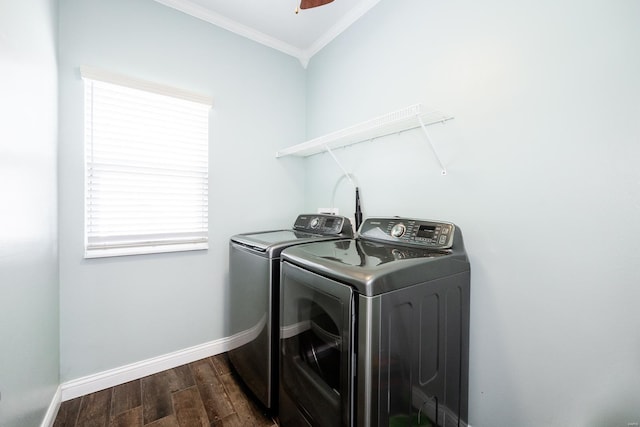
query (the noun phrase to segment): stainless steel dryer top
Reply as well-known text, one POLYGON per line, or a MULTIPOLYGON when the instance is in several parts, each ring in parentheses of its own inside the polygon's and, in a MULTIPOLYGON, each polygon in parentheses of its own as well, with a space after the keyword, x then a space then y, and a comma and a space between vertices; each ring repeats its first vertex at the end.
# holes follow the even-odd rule
POLYGON ((358 293, 368 296, 372 296, 464 271, 469 271, 469 265, 460 230, 452 223, 401 218, 368 218, 362 225, 356 239, 342 240, 305 244, 291 247, 282 252, 282 259, 316 273, 352 286, 358 293))

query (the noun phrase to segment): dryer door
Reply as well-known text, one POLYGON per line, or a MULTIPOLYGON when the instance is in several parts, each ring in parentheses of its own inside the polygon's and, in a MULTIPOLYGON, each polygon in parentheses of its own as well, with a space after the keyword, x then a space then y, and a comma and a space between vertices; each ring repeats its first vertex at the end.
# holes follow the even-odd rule
POLYGON ((280 422, 283 427, 295 427, 307 425, 323 427, 349 426, 352 418, 353 362, 353 290, 347 286, 307 271, 287 262, 283 262, 281 272, 281 313, 280 345, 281 355, 280 422))

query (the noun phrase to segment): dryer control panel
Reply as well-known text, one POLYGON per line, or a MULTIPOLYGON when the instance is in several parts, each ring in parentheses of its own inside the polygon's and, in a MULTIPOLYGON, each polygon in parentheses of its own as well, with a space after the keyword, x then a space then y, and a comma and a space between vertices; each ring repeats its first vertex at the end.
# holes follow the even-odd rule
POLYGON ((351 223, 349 219, 345 217, 335 215, 323 214, 302 214, 297 217, 293 228, 298 231, 302 231, 314 234, 327 235, 345 235, 345 237, 352 237, 353 233, 351 223))
POLYGON ((453 238, 455 231, 455 225, 447 222, 413 219, 393 217, 394 218, 368 218, 361 226, 359 231, 360 237, 367 239, 435 249, 450 249, 453 244, 453 238))

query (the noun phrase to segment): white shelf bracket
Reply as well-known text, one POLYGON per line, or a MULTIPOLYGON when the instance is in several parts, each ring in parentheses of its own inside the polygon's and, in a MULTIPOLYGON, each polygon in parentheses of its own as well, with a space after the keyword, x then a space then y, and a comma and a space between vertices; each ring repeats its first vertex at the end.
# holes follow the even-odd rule
POLYGON ((331 156, 340 169, 341 169, 345 176, 351 183, 354 187, 354 188, 357 187, 350 175, 342 165, 331 149, 327 146, 329 145, 325 146, 326 150, 331 156))
MULTIPOLYGON (((441 175, 446 175, 447 171, 443 163, 440 158, 436 149, 434 145, 426 128, 426 126, 423 121, 419 114, 416 115, 416 116, 418 120, 428 142, 441 168, 441 175)), ((445 123, 445 120, 443 120, 442 123, 445 123)))

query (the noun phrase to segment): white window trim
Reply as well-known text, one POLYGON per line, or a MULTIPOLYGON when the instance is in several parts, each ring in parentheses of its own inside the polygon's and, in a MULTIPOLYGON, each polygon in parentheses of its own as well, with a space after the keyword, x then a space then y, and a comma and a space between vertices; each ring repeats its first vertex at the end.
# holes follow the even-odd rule
POLYGON ((127 76, 87 66, 80 66, 80 74, 83 79, 97 80, 122 86, 154 93, 161 95, 169 96, 203 104, 213 108, 213 98, 203 95, 173 87, 127 76))
POLYGON ((112 257, 136 255, 154 254, 176 252, 183 252, 205 250, 209 248, 208 243, 173 244, 139 247, 141 246, 127 247, 97 249, 85 250, 85 259, 112 257))

